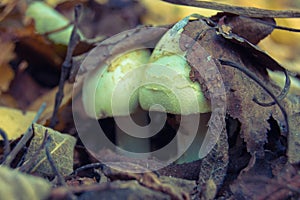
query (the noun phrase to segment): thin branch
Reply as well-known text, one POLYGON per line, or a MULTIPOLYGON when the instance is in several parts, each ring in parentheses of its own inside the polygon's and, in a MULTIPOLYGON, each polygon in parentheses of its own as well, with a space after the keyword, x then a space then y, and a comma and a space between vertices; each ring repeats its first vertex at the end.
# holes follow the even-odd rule
MULTIPOLYGON (((275 29, 283 30, 287 31, 296 32, 300 32, 300 29, 292 28, 281 26, 275 25, 277 24, 270 23, 270 22, 259 19, 253 18, 249 18, 254 21, 262 24, 267 25, 275 29)), ((243 17, 242 15, 241 17, 243 17)))
POLYGON ((8 166, 10 165, 12 161, 13 161, 20 150, 25 146, 28 141, 32 136, 33 134, 33 124, 37 122, 40 117, 42 113, 45 109, 46 107, 46 103, 43 103, 40 107, 36 115, 31 124, 26 131, 21 139, 15 147, 10 153, 7 157, 5 161, 1 164, 8 166))
POLYGON ((55 174, 57 176, 58 180, 58 185, 62 186, 66 186, 66 184, 63 177, 57 168, 55 163, 50 152, 49 147, 51 143, 52 139, 50 135, 48 135, 46 141, 45 148, 47 159, 50 165, 53 172, 53 174, 55 174))
POLYGON ((265 86, 263 82, 256 77, 255 74, 254 74, 246 68, 241 66, 236 63, 226 60, 219 59, 219 61, 222 65, 229 66, 233 67, 241 71, 250 78, 254 81, 261 87, 262 87, 267 94, 271 97, 278 106, 283 114, 286 125, 286 132, 289 133, 289 128, 288 117, 286 112, 284 108, 278 100, 276 96, 265 86))
POLYGON ((78 26, 79 14, 80 16, 82 6, 81 5, 77 5, 74 9, 74 25, 69 42, 66 57, 62 65, 58 91, 55 98, 55 103, 49 127, 53 129, 57 122, 57 114, 63 98, 64 96, 64 86, 65 82, 68 78, 71 70, 72 64, 72 55, 76 46, 78 43, 80 39, 80 37, 78 33, 78 26))
POLYGON ((220 3, 203 1, 187 0, 162 0, 169 3, 171 3, 181 5, 190 6, 209 9, 217 10, 221 11, 235 14, 248 17, 254 17, 261 18, 265 17, 270 18, 299 18, 300 16, 300 12, 295 10, 274 10, 262 9, 251 7, 246 7, 234 6, 220 3))
POLYGON ((102 171, 104 166, 106 166, 102 163, 90 163, 92 164, 88 164, 80 167, 75 170, 71 175, 77 175, 79 172, 87 170, 93 168, 91 169, 96 169, 100 168, 102 171))
POLYGON ((62 187, 66 188, 66 199, 75 200, 77 199, 75 195, 70 191, 66 183, 64 178, 60 172, 59 171, 52 157, 49 147, 51 143, 52 139, 53 138, 49 135, 48 135, 46 140, 45 149, 46 156, 54 175, 57 177, 58 181, 57 185, 60 186, 64 186, 62 187))
MULTIPOLYGON (((286 79, 285 84, 281 92, 277 97, 278 101, 280 101, 284 99, 288 93, 289 91, 291 82, 287 72, 285 69, 284 72, 286 79)), ((266 103, 265 103, 258 101, 257 97, 255 95, 253 98, 253 101, 261 106, 268 107, 276 104, 276 102, 274 101, 266 103)))
POLYGON ((71 70, 72 64, 72 55, 76 46, 78 43, 80 38, 78 32, 77 33, 78 27, 78 21, 81 10, 81 5, 76 5, 74 11, 74 26, 71 35, 67 51, 67 54, 65 59, 62 65, 61 73, 58 91, 56 94, 54 109, 52 115, 49 128, 53 128, 56 125, 57 121, 57 116, 58 110, 64 96, 64 90, 63 92, 65 80, 66 81, 67 80, 71 70))

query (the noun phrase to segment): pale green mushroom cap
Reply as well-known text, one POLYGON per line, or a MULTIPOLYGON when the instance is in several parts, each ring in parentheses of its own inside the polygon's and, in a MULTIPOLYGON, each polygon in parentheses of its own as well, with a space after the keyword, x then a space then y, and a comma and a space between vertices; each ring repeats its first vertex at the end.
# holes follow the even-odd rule
POLYGON ((107 65, 100 67, 96 70, 90 72, 85 78, 82 91, 82 96, 84 108, 88 116, 99 119, 104 117, 121 116, 126 116, 133 112, 138 107, 138 91, 134 88, 140 84, 142 76, 140 75, 141 70, 135 70, 138 68, 143 67, 144 64, 148 62, 150 55, 148 50, 137 50, 124 54, 113 60, 109 66, 107 65))
MULTIPOLYGON (((162 105, 167 113, 187 115, 198 113, 206 113, 211 111, 210 105, 203 93, 198 82, 192 82, 189 77, 191 69, 185 58, 186 52, 181 50, 179 43, 183 29, 178 29, 177 24, 171 29, 165 33, 156 46, 150 58, 149 63, 145 69, 144 80, 145 85, 140 88, 139 93, 139 101, 142 108, 146 110, 163 111, 165 110, 155 110, 162 107, 157 106, 153 107, 156 104, 162 105)), ((186 24, 186 18, 182 22, 186 24)))
POLYGON ((169 56, 164 56, 158 59, 153 63, 148 65, 145 70, 145 74, 144 81, 145 85, 139 89, 139 99, 141 107, 145 110, 150 110, 151 106, 152 110, 161 111, 154 108, 161 108, 159 107, 152 107, 153 105, 158 104, 164 107, 166 113, 189 115, 189 114, 210 112, 210 106, 208 101, 206 100, 198 82, 192 82, 189 77, 189 73, 191 69, 187 62, 183 57, 176 55, 171 55, 169 56))

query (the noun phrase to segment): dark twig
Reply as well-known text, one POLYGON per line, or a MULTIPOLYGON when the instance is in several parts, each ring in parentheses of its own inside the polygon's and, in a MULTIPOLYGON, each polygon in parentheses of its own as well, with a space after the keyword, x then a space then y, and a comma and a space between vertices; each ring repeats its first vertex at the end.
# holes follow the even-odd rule
POLYGON ((80 37, 78 33, 78 22, 81 11, 81 5, 76 5, 74 11, 74 26, 71 35, 67 51, 66 57, 62 65, 58 91, 56 94, 55 101, 54 109, 52 115, 49 127, 53 129, 57 122, 57 116, 58 110, 64 96, 64 84, 67 79, 68 79, 71 69, 72 65, 72 55, 76 46, 78 43, 80 39, 80 37))
POLYGON ((45 150, 46 156, 51 168, 54 175, 56 175, 57 179, 57 184, 58 186, 62 186, 67 189, 66 192, 66 199, 75 200, 77 199, 75 195, 70 191, 66 183, 64 178, 57 168, 55 163, 52 157, 49 147, 51 143, 52 139, 52 138, 49 134, 46 139, 45 150))
MULTIPOLYGON (((78 173, 86 170, 93 169, 99 169, 99 167, 102 172, 105 166, 105 164, 101 163, 91 163, 80 167, 75 170, 69 175, 64 178, 67 180, 77 176, 78 173)), ((100 178, 99 180, 101 179, 101 175, 99 173, 100 178)))
POLYGON ((105 165, 102 163, 90 163, 92 164, 88 164, 80 167, 75 170, 71 175, 77 175, 79 172, 87 170, 93 168, 91 169, 96 169, 100 168, 102 171, 105 165))
POLYGON ((31 124, 26 131, 21 139, 15 147, 9 154, 6 159, 3 163, 4 165, 9 166, 10 164, 15 158, 18 153, 26 144, 31 137, 32 137, 33 133, 33 124, 37 122, 40 117, 42 113, 45 109, 46 107, 46 103, 43 103, 39 109, 36 115, 31 124))
POLYGON ((0 128, 0 134, 3 139, 4 145, 4 151, 3 158, 1 162, 2 163, 5 161, 10 152, 10 147, 9 140, 6 133, 5 132, 5 131, 0 128))
POLYGON ((31 169, 30 169, 35 163, 39 156, 41 152, 45 147, 47 141, 48 135, 48 130, 46 129, 42 143, 40 146, 31 158, 26 162, 19 168, 19 171, 27 173, 30 173, 31 171, 31 169))
POLYGON ((62 186, 66 188, 67 188, 67 193, 66 193, 68 198, 66 199, 70 199, 73 200, 77 199, 73 193, 68 190, 68 188, 64 178, 61 174, 56 166, 56 165, 51 155, 51 153, 49 148, 52 139, 50 135, 48 135, 46 140, 45 149, 46 154, 47 158, 48 161, 54 174, 57 176, 58 182, 57 186, 62 186))
POLYGON ((271 97, 278 106, 283 114, 286 125, 286 132, 289 133, 289 126, 287 114, 284 108, 278 100, 276 96, 266 87, 262 81, 257 78, 255 74, 248 70, 247 68, 243 67, 236 63, 226 60, 218 59, 221 64, 224 65, 233 67, 241 71, 250 78, 254 81, 261 87, 262 87, 267 94, 271 97))
MULTIPOLYGON (((270 23, 270 22, 259 19, 254 18, 250 18, 250 19, 259 23, 273 27, 275 29, 283 30, 287 31, 296 32, 300 32, 300 29, 291 28, 282 26, 279 26, 273 23, 270 23)), ((241 17, 243 17, 242 15, 241 17)))
POLYGON ((300 12, 293 10, 272 10, 262 9, 251 7, 243 7, 224 4, 220 3, 203 1, 187 0, 162 0, 169 3, 171 3, 181 5, 197 7, 216 10, 236 14, 241 16, 252 17, 261 18, 265 17, 272 18, 296 18, 300 17, 300 12))
POLYGON ((53 174, 55 174, 57 176, 58 180, 58 185, 62 186, 66 186, 66 184, 63 177, 57 168, 55 163, 51 155, 51 153, 49 149, 49 147, 51 143, 52 139, 50 135, 49 135, 46 140, 45 148, 47 159, 50 165, 53 172, 53 174))
MULTIPOLYGON (((282 90, 278 96, 277 97, 278 101, 280 101, 284 99, 288 93, 290 88, 290 83, 291 85, 290 78, 286 70, 284 70, 284 72, 286 79, 285 84, 282 90)), ((257 97, 255 95, 253 98, 253 101, 261 106, 262 106, 266 107, 271 106, 276 104, 277 103, 273 101, 271 102, 265 103, 258 101, 257 97)))

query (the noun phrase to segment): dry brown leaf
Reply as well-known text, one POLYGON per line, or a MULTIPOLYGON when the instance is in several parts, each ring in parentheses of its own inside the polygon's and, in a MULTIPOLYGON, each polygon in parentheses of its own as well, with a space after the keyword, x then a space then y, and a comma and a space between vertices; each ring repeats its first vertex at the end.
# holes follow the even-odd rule
POLYGON ((132 181, 116 181, 105 183, 93 185, 89 187, 84 188, 82 189, 86 189, 81 191, 79 187, 79 192, 85 192, 79 197, 82 199, 134 199, 132 200, 139 199, 171 199, 170 196, 164 193, 155 191, 142 186, 136 181, 134 180, 130 180, 132 181))
POLYGON ((241 174, 237 180, 230 186, 232 193, 233 191, 234 198, 239 199, 239 198, 248 199, 268 199, 272 200, 283 199, 287 199, 294 195, 297 200, 297 195, 299 195, 299 185, 300 187, 299 175, 296 169, 287 162, 282 169, 281 168, 279 172, 276 177, 272 177, 265 175, 260 174, 259 172, 263 171, 262 167, 266 167, 261 164, 260 169, 258 165, 256 169, 257 170, 253 170, 244 174, 241 174))
MULTIPOLYGON (((198 184, 198 189, 204 197, 209 194, 202 189, 204 188, 208 188, 214 185, 219 189, 222 184, 227 171, 228 159, 228 146, 227 135, 225 127, 226 99, 226 92, 222 84, 222 78, 218 71, 217 63, 211 58, 211 54, 204 48, 199 43, 195 43, 192 48, 188 49, 194 41, 188 37, 186 38, 182 36, 180 46, 183 49, 188 51, 186 58, 192 68, 191 72, 194 73, 194 79, 198 81, 205 92, 206 97, 211 100, 212 108, 212 116, 208 123, 208 131, 207 133, 211 141, 216 141, 212 150, 209 151, 208 155, 203 158, 201 162, 198 184), (218 129, 218 131, 214 130, 218 129)), ((191 37, 197 35, 199 31, 207 31, 202 29, 193 32, 193 28, 189 29, 189 24, 185 28, 185 32, 191 37)), ((213 191, 210 195, 212 195, 213 191)))
POLYGON ((103 172, 111 181, 118 180, 137 180, 139 184, 147 188, 160 192, 170 195, 171 199, 178 200, 186 200, 190 199, 190 198, 187 192, 180 189, 175 186, 169 184, 165 184, 161 182, 157 175, 152 172, 141 173, 141 174, 133 172, 130 172, 132 168, 138 169, 141 168, 141 169, 145 168, 139 165, 130 163, 122 162, 114 162, 110 163, 106 163, 111 167, 108 167, 104 166, 103 172))
POLYGON ((15 58, 14 50, 15 46, 11 41, 5 41, 5 37, 1 34, 0 35, 0 49, 2 49, 2 51, 0 53, 0 94, 8 90, 10 83, 13 79, 14 77, 14 73, 12 69, 9 64, 10 61, 15 58))
MULTIPOLYGON (((288 97, 284 99, 283 104, 286 109, 288 113, 288 118, 290 130, 288 136, 287 134, 288 140, 288 149, 287 153, 288 159, 290 163, 296 164, 300 162, 300 128, 299 130, 300 124, 300 97, 295 95, 288 95, 288 97)), ((279 121, 281 117, 280 113, 274 113, 273 117, 279 121)))

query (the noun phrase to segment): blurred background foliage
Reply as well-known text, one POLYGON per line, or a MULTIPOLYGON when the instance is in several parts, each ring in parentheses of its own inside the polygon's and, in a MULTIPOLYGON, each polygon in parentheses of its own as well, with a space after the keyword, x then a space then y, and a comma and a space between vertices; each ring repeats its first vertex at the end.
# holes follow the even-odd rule
MULTIPOLYGON (((288 32, 279 30, 275 30, 271 35, 271 36, 261 42, 260 46, 268 52, 274 58, 290 70, 300 73, 300 57, 298 56, 300 52, 300 34, 298 33, 288 32)), ((145 9, 141 17, 141 23, 149 25, 162 25, 175 23, 187 15, 194 13, 198 13, 204 16, 210 16, 218 13, 215 11, 206 9, 174 5, 158 0, 139 0, 139 2, 145 9)), ((224 3, 230 5, 246 6, 267 9, 281 10, 288 9, 300 9, 300 0, 265 0, 255 1, 233 0, 215 0, 214 2, 224 3)), ((299 28, 300 23, 300 19, 275 19, 278 25, 289 27, 299 28)), ((128 2, 131 0, 94 0, 100 4, 106 4, 109 2, 121 3, 119 2, 128 2)), ((67 1, 63 0, 46 0, 47 3, 52 6, 56 6, 67 1)))

